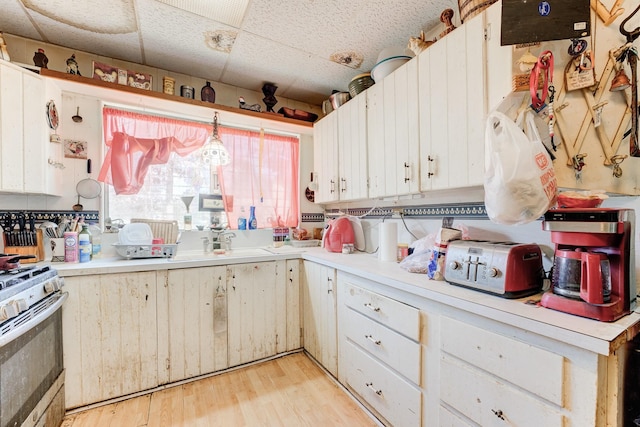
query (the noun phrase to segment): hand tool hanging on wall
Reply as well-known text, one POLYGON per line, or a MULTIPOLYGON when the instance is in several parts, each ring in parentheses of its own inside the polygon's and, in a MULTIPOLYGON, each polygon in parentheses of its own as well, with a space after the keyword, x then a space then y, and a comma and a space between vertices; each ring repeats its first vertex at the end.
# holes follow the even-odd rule
MULTIPOLYGON (((554 61, 552 52, 547 50, 540 55, 530 74, 530 90, 532 101, 531 106, 537 113, 541 113, 547 107, 548 125, 550 140, 554 152, 557 148, 554 142, 554 130, 555 118, 553 106, 555 95, 555 88, 553 84, 554 61), (541 73, 543 76, 543 82, 542 93, 540 97, 538 95, 538 80, 541 73), (545 102, 548 95, 548 104, 545 102)), ((554 156, 550 153, 553 161, 554 156)))
POLYGON ((600 0, 591 0, 590 4, 592 9, 597 13, 604 23, 605 26, 607 26, 614 22, 616 19, 624 13, 625 9, 620 7, 625 0, 616 0, 614 4, 609 11, 607 10, 600 0))
POLYGON ((625 29, 625 25, 640 9, 640 4, 630 15, 621 22, 619 30, 621 34, 626 37, 627 43, 619 60, 623 60, 626 58, 630 66, 632 75, 631 80, 631 89, 632 93, 631 108, 631 123, 630 146, 630 155, 634 157, 640 157, 640 147, 638 144, 638 105, 637 82, 638 77, 637 70, 637 63, 638 55, 637 48, 632 44, 640 35, 640 26, 630 32, 625 29))

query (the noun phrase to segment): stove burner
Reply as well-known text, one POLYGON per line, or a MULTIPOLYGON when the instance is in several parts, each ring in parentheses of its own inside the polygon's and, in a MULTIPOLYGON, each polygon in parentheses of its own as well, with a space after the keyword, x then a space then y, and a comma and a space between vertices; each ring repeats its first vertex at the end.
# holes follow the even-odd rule
POLYGON ((26 267, 21 267, 9 270, 0 270, 0 290, 2 290, 33 278, 50 270, 51 266, 44 266, 40 267, 34 266, 30 266, 26 267))

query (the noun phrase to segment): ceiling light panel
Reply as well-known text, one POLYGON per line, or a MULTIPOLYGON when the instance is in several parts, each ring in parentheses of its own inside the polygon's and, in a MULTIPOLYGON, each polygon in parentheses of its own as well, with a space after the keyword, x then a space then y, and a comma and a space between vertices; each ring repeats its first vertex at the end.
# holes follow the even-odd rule
POLYGON ((221 23, 238 28, 242 22, 248 4, 248 0, 156 0, 160 2, 221 23))

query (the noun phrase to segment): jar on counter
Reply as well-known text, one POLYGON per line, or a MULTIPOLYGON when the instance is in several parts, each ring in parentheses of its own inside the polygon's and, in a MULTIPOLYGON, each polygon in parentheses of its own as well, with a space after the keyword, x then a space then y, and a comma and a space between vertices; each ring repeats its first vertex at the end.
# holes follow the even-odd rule
POLYGON ((403 260, 408 256, 409 246, 408 244, 404 243, 398 243, 397 248, 397 262, 401 262, 403 260))

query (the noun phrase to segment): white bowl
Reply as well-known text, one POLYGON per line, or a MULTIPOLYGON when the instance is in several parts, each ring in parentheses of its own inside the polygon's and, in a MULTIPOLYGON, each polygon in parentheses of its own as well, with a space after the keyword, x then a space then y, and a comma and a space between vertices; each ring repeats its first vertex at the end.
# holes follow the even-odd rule
POLYGON ((118 240, 120 245, 152 245, 153 235, 150 225, 146 223, 131 223, 126 225, 118 232, 118 240))
POLYGON ((404 55, 399 57, 389 58, 380 62, 375 65, 371 71, 371 75, 372 79, 376 82, 382 81, 385 77, 407 62, 412 58, 404 55))
POLYGON ((411 50, 403 46, 394 46, 383 49, 378 56, 376 62, 379 63, 389 58, 407 56, 411 58, 415 56, 415 53, 411 50))

